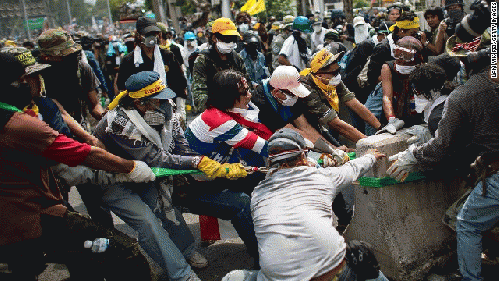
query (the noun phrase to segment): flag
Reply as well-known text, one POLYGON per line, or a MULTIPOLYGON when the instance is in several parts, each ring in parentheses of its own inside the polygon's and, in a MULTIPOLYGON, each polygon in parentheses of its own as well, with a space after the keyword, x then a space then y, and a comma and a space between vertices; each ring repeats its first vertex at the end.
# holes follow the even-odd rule
POLYGON ((266 7, 265 6, 265 0, 248 0, 244 6, 239 10, 243 11, 247 11, 250 15, 254 15, 259 13, 263 11, 265 11, 266 7))
POLYGON ((259 13, 265 11, 266 7, 265 6, 265 0, 257 0, 256 5, 249 9, 248 12, 250 15, 254 15, 259 13))
POLYGON ((256 4, 256 0, 248 0, 245 4, 245 5, 241 7, 240 11, 242 12, 247 10, 252 7, 256 4))

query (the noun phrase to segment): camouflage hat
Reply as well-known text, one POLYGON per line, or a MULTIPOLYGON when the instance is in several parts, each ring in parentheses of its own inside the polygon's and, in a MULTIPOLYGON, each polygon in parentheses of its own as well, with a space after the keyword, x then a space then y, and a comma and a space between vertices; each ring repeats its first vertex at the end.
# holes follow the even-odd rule
POLYGON ((81 50, 82 49, 81 45, 75 43, 68 33, 61 28, 56 29, 50 29, 44 32, 39 36, 37 41, 40 48, 41 55, 50 56, 66 56, 81 50))
POLYGON ((31 51, 23 47, 5 47, 1 49, 0 50, 1 53, 5 53, 12 54, 25 68, 25 74, 31 74, 42 70, 50 66, 49 64, 41 64, 36 61, 31 52, 31 51))

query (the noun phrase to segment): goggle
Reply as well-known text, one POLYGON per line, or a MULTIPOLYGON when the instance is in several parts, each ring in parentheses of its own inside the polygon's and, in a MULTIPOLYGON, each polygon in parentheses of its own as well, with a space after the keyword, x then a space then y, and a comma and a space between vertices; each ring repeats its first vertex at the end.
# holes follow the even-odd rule
POLYGON ((238 36, 236 35, 220 35, 216 37, 221 41, 225 43, 232 43, 232 42, 236 43, 238 40, 238 36))
POLYGON ((409 49, 395 45, 393 48, 393 57, 396 59, 407 61, 413 61, 415 57, 416 51, 417 50, 409 49))

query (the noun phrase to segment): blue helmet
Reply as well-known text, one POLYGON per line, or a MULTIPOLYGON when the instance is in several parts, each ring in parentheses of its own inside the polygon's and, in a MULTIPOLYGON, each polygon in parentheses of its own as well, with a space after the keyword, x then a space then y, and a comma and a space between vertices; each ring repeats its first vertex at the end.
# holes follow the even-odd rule
POLYGON ((293 22, 293 29, 296 30, 307 33, 309 33, 313 32, 312 26, 310 21, 307 17, 303 16, 299 16, 295 18, 293 22))
POLYGON ((184 36, 184 40, 195 40, 196 38, 195 34, 193 32, 189 31, 185 33, 184 36))

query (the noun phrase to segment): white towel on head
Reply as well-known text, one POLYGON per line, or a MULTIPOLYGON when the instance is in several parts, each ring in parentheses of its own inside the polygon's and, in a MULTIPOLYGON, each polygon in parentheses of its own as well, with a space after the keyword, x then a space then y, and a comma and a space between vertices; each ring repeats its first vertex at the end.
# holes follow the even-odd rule
MULTIPOLYGON (((153 71, 157 72, 160 76, 161 79, 167 86, 168 82, 166 79, 166 72, 159 46, 155 44, 154 57, 154 66, 153 71)), ((135 67, 137 67, 144 62, 141 53, 141 48, 137 45, 134 50, 134 61, 135 67)))

